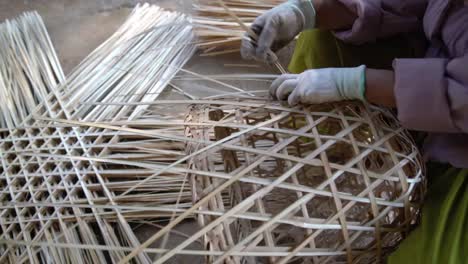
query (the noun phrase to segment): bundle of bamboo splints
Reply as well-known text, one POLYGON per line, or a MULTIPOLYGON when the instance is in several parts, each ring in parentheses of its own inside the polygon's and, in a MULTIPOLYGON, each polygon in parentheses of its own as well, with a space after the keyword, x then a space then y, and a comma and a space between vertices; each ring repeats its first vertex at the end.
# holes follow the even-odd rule
POLYGON ((213 0, 198 0, 194 5, 194 9, 197 15, 194 19, 196 26, 196 35, 201 40, 198 46, 204 56, 211 56, 223 54, 239 52, 240 43, 246 31, 240 26, 238 20, 232 17, 234 15, 247 26, 250 26, 256 17, 279 4, 287 0, 259 0, 255 1, 241 0, 224 0, 223 2, 228 8, 228 10, 224 7, 220 5, 219 1, 213 0))
MULTIPOLYGON (((371 263, 385 257, 417 222, 424 189, 424 180, 420 157, 410 138, 389 112, 375 107, 352 103, 294 108, 287 108, 227 83, 225 75, 215 79, 181 69, 194 52, 192 19, 178 13, 165 11, 155 6, 144 5, 137 7, 118 31, 83 61, 65 80, 41 20, 34 12, 10 22, 7 32, 0 32, 7 40, 14 35, 18 40, 9 43, 12 50, 22 50, 17 45, 26 45, 22 52, 10 52, 7 60, 1 56, 0 64, 14 64, 15 60, 23 61, 20 71, 2 72, 2 77, 16 80, 16 74, 28 81, 5 81, 0 89, 15 95, 13 85, 33 95, 36 107, 15 106, 22 111, 2 115, 4 128, 0 132, 0 263, 161 263, 183 255, 197 256, 209 263, 323 263, 330 262, 371 263), (233 95, 191 100, 157 100, 159 95, 180 72, 232 89, 233 95), (192 234, 181 233, 177 227, 195 218, 199 225, 192 234), (172 237, 178 237, 180 244, 168 243, 172 237), (141 233, 142 225, 155 227, 141 233), (35 87, 45 87, 39 93, 35 87)), ((254 88, 259 80, 272 80, 270 75, 243 76, 254 88)), ((23 104, 21 97, 13 97, 10 105, 23 104)), ((173 85, 180 93, 187 93, 173 85)))
POLYGON ((32 114, 36 106, 45 99, 55 86, 65 80, 60 64, 51 43, 43 22, 39 19, 37 13, 26 13, 21 18, 0 24, 0 127, 8 127, 12 128, 18 126, 28 115, 32 114))

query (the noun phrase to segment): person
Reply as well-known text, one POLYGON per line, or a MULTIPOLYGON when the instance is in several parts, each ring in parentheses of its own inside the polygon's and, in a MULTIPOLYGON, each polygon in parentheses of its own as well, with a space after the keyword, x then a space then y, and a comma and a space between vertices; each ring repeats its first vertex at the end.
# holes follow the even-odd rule
POLYGON ((241 53, 244 58, 273 63, 276 57, 270 55, 291 42, 300 34, 289 69, 292 74, 283 74, 272 83, 270 93, 276 99, 286 101, 292 106, 299 104, 313 104, 346 100, 359 100, 396 109, 399 120, 404 127, 425 134, 422 150, 428 162, 427 176, 429 181, 427 197, 422 212, 421 223, 388 258, 388 263, 445 263, 467 263, 468 259, 468 56, 468 1, 458 0, 291 0, 266 12, 254 21, 250 29, 257 34, 258 39, 247 34, 242 41, 241 53))

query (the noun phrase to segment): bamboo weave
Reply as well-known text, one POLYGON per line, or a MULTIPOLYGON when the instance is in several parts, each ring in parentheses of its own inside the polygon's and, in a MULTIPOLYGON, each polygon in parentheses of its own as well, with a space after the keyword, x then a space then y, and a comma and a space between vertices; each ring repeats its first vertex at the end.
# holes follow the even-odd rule
MULTIPOLYGON (((147 112, 147 106, 129 106, 125 105, 107 106, 86 104, 90 101, 108 102, 150 102, 156 99, 172 78, 191 56, 196 48, 191 44, 193 35, 190 19, 178 13, 165 11, 156 6, 143 5, 137 7, 118 31, 84 60, 67 78, 61 85, 55 86, 56 82, 43 81, 47 89, 41 92, 42 101, 34 101, 36 105, 29 116, 20 115, 14 120, 23 120, 21 124, 15 123, 0 131, 0 188, 1 212, 0 263, 96 263, 117 262, 125 256, 125 251, 115 250, 122 247, 137 248, 140 243, 135 233, 141 224, 157 222, 172 215, 172 211, 152 209, 178 201, 178 209, 190 206, 190 194, 183 184, 184 174, 177 172, 168 172, 141 184, 144 180, 158 170, 158 164, 176 160, 183 155, 183 144, 154 139, 150 134, 165 129, 157 125, 145 127, 146 134, 137 133, 123 126, 117 131, 93 124, 133 120, 147 112), (136 160, 149 163, 141 168, 131 164, 136 160), (134 192, 122 195, 129 188, 134 188, 134 192), (72 121, 90 122, 81 126, 72 121)), ((4 25, 2 34, 11 38, 21 36, 25 43, 34 47, 23 51, 31 64, 22 64, 26 72, 37 72, 41 66, 31 62, 42 60, 46 63, 56 58, 50 46, 43 46, 48 38, 45 32, 39 17, 26 15, 15 21, 15 25, 25 25, 12 31, 4 25)), ((136 259, 136 263, 149 263, 151 258, 147 253, 140 253, 136 259)), ((34 76, 26 76, 33 84, 34 76)), ((19 81, 14 74, 11 79, 19 81)))

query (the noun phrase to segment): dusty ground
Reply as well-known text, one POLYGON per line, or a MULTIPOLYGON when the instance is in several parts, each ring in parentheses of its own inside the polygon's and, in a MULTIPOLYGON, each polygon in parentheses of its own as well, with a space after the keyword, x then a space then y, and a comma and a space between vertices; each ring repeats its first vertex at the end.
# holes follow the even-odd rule
MULTIPOLYGON (((74 67, 85 57, 113 33, 123 22, 134 6, 138 3, 147 2, 157 4, 163 7, 172 9, 191 14, 191 0, 148 0, 144 1, 130 0, 0 0, 0 21, 14 17, 25 11, 37 10, 43 18, 57 52, 63 68, 66 74, 71 72, 74 67)), ((240 60, 238 54, 218 58, 201 58, 196 56, 187 64, 186 68, 199 73, 208 74, 238 73, 247 71, 265 73, 273 71, 264 67, 244 69, 235 67, 227 68, 223 67, 225 63, 245 63, 240 60)), ((190 90, 192 94, 199 96, 206 96, 211 95, 204 84, 197 84, 192 81, 180 84, 185 86, 184 89, 190 90)), ((203 258, 189 257, 187 258, 174 258, 171 263, 203 263, 203 258)), ((179 227, 180 231, 187 233, 195 232, 197 228, 194 223, 185 223, 179 227)), ((153 229, 154 227, 147 226, 137 230, 142 240, 151 232, 147 232, 148 228, 153 229)), ((176 237, 169 242, 170 247, 179 244, 182 238, 176 237)), ((286 60, 290 51, 284 51, 282 60, 286 60)))

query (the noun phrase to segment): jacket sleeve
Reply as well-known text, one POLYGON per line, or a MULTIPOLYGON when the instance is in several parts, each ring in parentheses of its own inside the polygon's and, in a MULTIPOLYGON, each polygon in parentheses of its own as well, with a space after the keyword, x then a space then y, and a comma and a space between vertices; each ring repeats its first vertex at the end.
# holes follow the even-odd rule
POLYGON ((433 58, 435 59, 396 59, 394 62, 395 78, 396 78, 394 91, 396 99, 398 112, 398 116, 403 126, 409 129, 429 132, 448 133, 468 133, 468 74, 466 74, 466 65, 468 65, 468 53, 463 56, 452 60, 433 58))
POLYGON ((351 29, 334 32, 336 36, 346 42, 354 44, 360 44, 374 41, 378 38, 387 37, 401 33, 413 32, 422 28, 422 21, 427 5, 427 0, 337 0, 358 16, 351 29))

